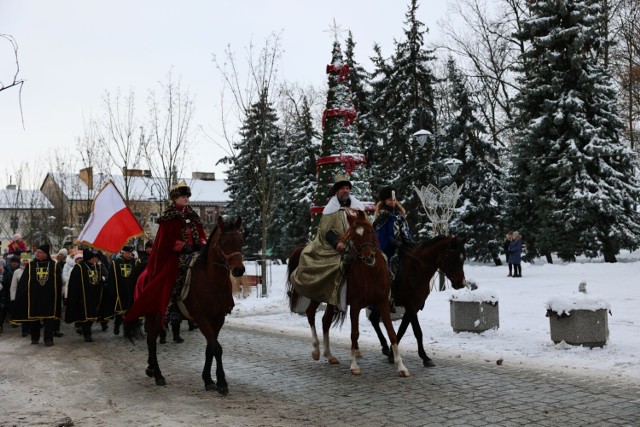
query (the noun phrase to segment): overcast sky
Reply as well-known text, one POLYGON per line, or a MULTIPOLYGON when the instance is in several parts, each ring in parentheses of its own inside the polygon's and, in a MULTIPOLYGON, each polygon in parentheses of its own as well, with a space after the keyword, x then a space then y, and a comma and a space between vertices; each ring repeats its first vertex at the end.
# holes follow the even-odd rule
MULTIPOLYGON (((374 42, 380 43, 386 56, 392 53, 394 39, 402 38, 404 16, 408 6, 408 0, 327 0, 320 2, 301 0, 240 0, 229 2, 209 1, 113 0, 106 2, 79 0, 0 0, 0 33, 13 35, 19 46, 20 77, 26 81, 21 94, 25 131, 22 126, 18 93, 16 89, 0 92, 0 185, 6 185, 11 174, 25 161, 40 158, 53 146, 74 149, 77 138, 83 135, 85 120, 102 114, 102 96, 107 90, 114 94, 119 87, 126 95, 131 87, 136 91, 139 113, 146 113, 146 98, 149 90, 159 90, 158 81, 165 81, 169 69, 195 97, 196 111, 193 124, 211 130, 219 129, 218 116, 221 80, 212 60, 213 55, 222 56, 228 43, 241 56, 252 39, 259 48, 271 33, 280 31, 284 53, 281 69, 283 79, 322 88, 326 83, 325 65, 330 62, 333 36, 328 30, 334 19, 343 29, 351 29, 355 38, 357 60, 368 68, 374 42)), ((186 172, 194 170, 221 172, 221 167, 214 164, 224 154, 214 144, 199 135, 194 149, 197 156, 186 172)), ((429 39, 437 37, 437 21, 446 15, 448 0, 422 0, 418 15, 431 31, 429 39)), ((11 80, 15 66, 10 44, 0 38, 0 79, 5 85, 11 80)))

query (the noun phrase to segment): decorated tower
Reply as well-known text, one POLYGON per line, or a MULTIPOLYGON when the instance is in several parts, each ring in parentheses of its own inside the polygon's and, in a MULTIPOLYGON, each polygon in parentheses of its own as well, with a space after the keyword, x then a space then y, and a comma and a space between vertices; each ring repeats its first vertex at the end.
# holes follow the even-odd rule
POLYGON ((330 191, 337 177, 348 179, 353 185, 352 194, 365 204, 366 210, 369 214, 373 213, 375 206, 369 182, 367 165, 363 147, 358 138, 355 122, 357 113, 352 102, 352 95, 347 80, 349 73, 349 66, 344 62, 339 42, 335 40, 332 55, 332 62, 327 66, 328 82, 329 86, 326 105, 322 118, 323 134, 320 156, 317 161, 317 185, 312 198, 310 236, 315 237, 323 210, 330 198, 330 191))

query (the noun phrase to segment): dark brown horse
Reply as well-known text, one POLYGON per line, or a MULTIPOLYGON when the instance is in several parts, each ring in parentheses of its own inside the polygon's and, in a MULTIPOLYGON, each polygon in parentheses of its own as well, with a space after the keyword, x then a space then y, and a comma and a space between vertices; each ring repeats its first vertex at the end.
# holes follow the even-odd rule
MULTIPOLYGON (((465 286, 465 277, 463 267, 466 256, 464 246, 467 237, 462 236, 456 237, 438 236, 410 250, 403 257, 396 292, 396 304, 405 308, 405 312, 398 330, 397 337, 399 343, 410 323, 418 344, 418 352, 425 366, 435 366, 434 362, 427 356, 423 346, 423 337, 417 314, 423 308, 430 291, 430 282, 436 271, 442 272, 451 282, 454 289, 459 289, 465 286)), ((389 361, 393 362, 394 355, 389 352, 389 348, 380 329, 378 316, 375 309, 370 316, 370 320, 380 340, 382 347, 382 352, 389 357, 389 361)))
MULTIPOLYGON (((391 321, 389 302, 390 282, 388 269, 378 245, 374 230, 363 212, 359 211, 354 215, 348 215, 349 229, 341 240, 347 244, 346 253, 352 260, 347 272, 347 303, 350 307, 351 337, 350 368, 353 375, 360 375, 361 371, 355 359, 361 356, 358 344, 359 334, 359 315, 361 310, 369 305, 376 304, 380 306, 380 316, 387 331, 391 345, 397 371, 400 376, 407 377, 411 374, 403 364, 398 348, 396 335, 391 321)), ((332 364, 338 364, 339 360, 330 353, 329 330, 332 324, 341 323, 347 315, 337 310, 335 306, 328 304, 322 319, 324 357, 332 364)), ((306 310, 306 314, 312 333, 312 358, 317 361, 320 355, 319 342, 315 325, 315 314, 321 302, 312 300, 306 310)), ((290 280, 286 283, 290 306, 293 312, 298 303, 299 296, 290 280)), ((288 270, 289 278, 298 265, 302 248, 296 248, 290 256, 288 270)))
MULTIPOLYGON (((243 243, 240 217, 233 223, 225 223, 220 216, 216 228, 209 237, 208 241, 191 269, 191 282, 188 293, 182 303, 199 328, 207 341, 204 367, 202 374, 206 390, 215 390, 224 395, 228 394, 228 388, 222 363, 222 348, 218 340, 219 333, 223 325, 226 315, 233 306, 232 286, 229 273, 238 278, 244 274, 242 247, 243 243), (212 381, 211 372, 212 362, 214 357, 216 361, 216 382, 212 381)), ((154 377, 156 385, 167 385, 161 372, 156 353, 156 339, 163 327, 161 313, 145 314, 145 328, 148 351, 148 365, 145 372, 150 377, 154 377)), ((124 336, 131 340, 142 336, 137 321, 125 322, 124 336)))

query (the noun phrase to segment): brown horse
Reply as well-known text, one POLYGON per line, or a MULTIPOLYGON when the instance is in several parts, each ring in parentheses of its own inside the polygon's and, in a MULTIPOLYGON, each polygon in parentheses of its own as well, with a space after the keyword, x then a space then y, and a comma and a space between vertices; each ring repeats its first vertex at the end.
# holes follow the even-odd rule
MULTIPOLYGON (((422 333, 417 314, 423 307, 430 292, 430 282, 436 271, 442 272, 451 282, 454 289, 459 289, 465 286, 465 277, 463 267, 466 256, 464 245, 467 241, 465 236, 452 237, 438 236, 421 245, 411 249, 403 255, 396 293, 396 304, 405 308, 405 312, 398 330, 397 337, 399 343, 410 323, 418 344, 418 353, 423 361, 423 365, 429 367, 435 366, 434 362, 428 357, 424 349, 422 339, 422 333)), ((389 362, 393 362, 395 356, 389 352, 389 348, 380 329, 377 313, 374 309, 369 318, 380 340, 382 352, 389 357, 389 362)))
MULTIPOLYGON (((243 242, 240 217, 233 223, 225 223, 220 216, 216 228, 209 237, 208 242, 191 268, 191 282, 188 294, 182 303, 195 322, 207 341, 204 367, 202 374, 206 390, 215 390, 224 395, 228 394, 228 388, 222 363, 222 347, 217 339, 227 314, 233 306, 233 300, 230 273, 235 277, 241 277, 244 273, 242 248, 243 242), (216 382, 212 381, 211 372, 212 363, 214 356, 216 361, 216 382)), ((148 377, 154 377, 156 385, 167 385, 161 372, 156 353, 156 339, 163 327, 161 313, 145 314, 145 328, 148 353, 148 365, 145 371, 148 377)), ((130 340, 142 337, 138 322, 135 320, 131 322, 125 322, 124 336, 130 340)))
MULTIPOLYGON (((400 376, 407 377, 411 374, 403 364, 398 348, 396 335, 391 321, 389 302, 390 282, 388 268, 380 250, 373 228, 363 212, 359 211, 354 215, 347 215, 349 226, 347 233, 340 239, 348 245, 344 252, 352 259, 347 272, 347 303, 350 307, 351 335, 350 369, 353 375, 360 375, 361 371, 355 359, 361 356, 358 344, 359 332, 359 315, 361 310, 369 305, 376 304, 380 306, 380 315, 387 331, 391 344, 397 371, 400 376)), ((332 364, 338 364, 339 360, 330 353, 329 330, 332 324, 343 323, 346 314, 337 310, 335 306, 328 304, 322 319, 324 357, 332 364)), ((312 358, 317 361, 320 355, 319 342, 315 325, 315 314, 321 302, 311 300, 306 313, 312 333, 312 358)), ((287 281, 287 292, 291 310, 294 311, 300 297, 290 280, 287 281)), ((302 247, 294 250, 289 259, 288 278, 298 266, 302 247)))

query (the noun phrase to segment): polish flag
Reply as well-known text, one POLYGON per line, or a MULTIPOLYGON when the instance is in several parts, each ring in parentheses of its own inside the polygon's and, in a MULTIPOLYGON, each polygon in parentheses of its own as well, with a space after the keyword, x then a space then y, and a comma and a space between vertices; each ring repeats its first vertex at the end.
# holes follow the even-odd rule
POLYGON ((94 200, 92 213, 78 237, 79 242, 98 249, 116 253, 132 238, 143 234, 143 230, 134 215, 126 205, 120 193, 113 182, 109 180, 99 192, 94 200))

